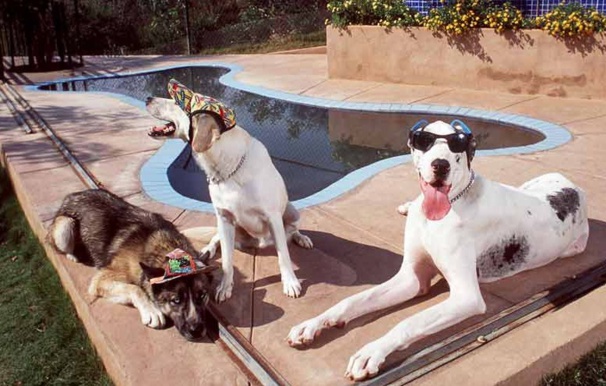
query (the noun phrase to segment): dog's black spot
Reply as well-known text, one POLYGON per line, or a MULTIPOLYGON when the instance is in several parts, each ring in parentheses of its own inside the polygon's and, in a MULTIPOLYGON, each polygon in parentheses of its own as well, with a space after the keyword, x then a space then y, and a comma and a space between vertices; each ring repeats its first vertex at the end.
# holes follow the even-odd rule
POLYGON ((455 159, 457 163, 460 163, 461 157, 462 156, 457 155, 455 159))
POLYGON ((568 215, 575 215, 580 205, 580 200, 578 192, 572 188, 563 188, 562 190, 552 195, 548 195, 547 199, 554 210, 557 216, 562 222, 566 219, 568 215))
POLYGON ((483 278, 495 278, 505 276, 510 273, 516 271, 527 259, 529 252, 529 247, 527 237, 514 235, 509 238, 503 240, 499 243, 485 250, 479 257, 477 261, 477 267, 478 277, 483 278))
POLYGON ((530 216, 532 216, 532 212, 529 210, 527 210, 527 214, 530 216))

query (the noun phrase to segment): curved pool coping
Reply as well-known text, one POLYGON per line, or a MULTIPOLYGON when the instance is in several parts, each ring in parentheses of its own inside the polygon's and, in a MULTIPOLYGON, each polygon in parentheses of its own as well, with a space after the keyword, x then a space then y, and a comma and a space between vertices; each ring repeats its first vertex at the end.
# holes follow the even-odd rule
MULTIPOLYGON (((572 138, 571 133, 562 126, 542 120, 519 115, 455 106, 448 106, 421 104, 350 102, 304 96, 243 83, 235 79, 236 75, 244 69, 239 65, 228 63, 189 62, 177 65, 165 66, 139 71, 128 71, 112 74, 73 77, 38 83, 24 87, 27 91, 50 92, 75 92, 58 90, 54 91, 40 90, 40 87, 62 82, 138 75, 185 67, 205 67, 224 68, 230 71, 220 77, 219 81, 226 86, 263 96, 293 103, 323 108, 333 108, 371 112, 394 112, 431 115, 455 115, 504 124, 509 124, 539 132, 545 136, 544 140, 531 145, 478 151, 477 156, 485 156, 523 154, 549 150, 569 142, 572 138)), ((187 145, 180 140, 167 140, 160 148, 141 168, 140 177, 142 187, 146 194, 156 201, 183 209, 205 212, 215 212, 211 203, 194 200, 181 194, 173 189, 169 181, 167 172, 168 168, 187 145)), ((300 200, 293 201, 293 205, 299 209, 327 202, 351 190, 366 180, 382 171, 409 161, 411 155, 402 155, 381 160, 352 172, 320 191, 300 200)), ((131 97, 115 93, 94 91, 76 93, 106 95, 145 110, 144 102, 131 97)))

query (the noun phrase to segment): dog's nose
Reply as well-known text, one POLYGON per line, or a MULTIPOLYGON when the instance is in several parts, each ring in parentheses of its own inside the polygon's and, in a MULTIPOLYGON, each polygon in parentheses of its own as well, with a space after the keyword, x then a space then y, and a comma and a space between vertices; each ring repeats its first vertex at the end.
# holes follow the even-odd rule
POLYGON ((444 159, 436 159, 431 162, 432 169, 435 175, 438 176, 444 176, 448 174, 450 170, 450 165, 448 161, 444 159))
POLYGON ((195 326, 189 326, 189 331, 192 336, 197 338, 202 336, 205 334, 206 330, 204 325, 197 325, 195 326))
POLYGON ((152 102, 153 98, 154 97, 148 97, 145 102, 146 106, 150 104, 152 102))

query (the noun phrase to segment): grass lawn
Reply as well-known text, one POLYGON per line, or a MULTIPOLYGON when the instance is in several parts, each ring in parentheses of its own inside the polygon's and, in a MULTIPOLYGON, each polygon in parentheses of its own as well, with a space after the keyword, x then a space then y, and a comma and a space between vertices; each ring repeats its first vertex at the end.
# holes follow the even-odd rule
POLYGON ((589 353, 580 358, 578 362, 565 368, 557 374, 551 374, 544 377, 541 386, 602 386, 606 385, 606 343, 602 343, 589 353))
POLYGON ((4 169, 0 169, 0 278, 0 362, 0 385, 111 385, 112 383, 95 352, 68 296, 64 290, 54 269, 46 257, 45 252, 32 232, 14 195, 4 169))

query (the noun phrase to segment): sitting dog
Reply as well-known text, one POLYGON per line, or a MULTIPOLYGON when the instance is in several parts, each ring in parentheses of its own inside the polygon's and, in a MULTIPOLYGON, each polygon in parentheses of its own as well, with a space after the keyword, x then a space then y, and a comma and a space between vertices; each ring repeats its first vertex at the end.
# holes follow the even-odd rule
POLYGON ((213 257, 219 244, 221 248, 223 276, 216 292, 216 301, 221 302, 231 298, 233 284, 233 248, 261 248, 274 244, 277 249, 283 292, 290 297, 299 297, 301 290, 301 285, 294 272, 289 253, 287 242, 292 239, 299 246, 309 249, 314 246, 309 238, 298 231, 299 213, 289 201, 283 179, 273 164, 265 146, 236 124, 234 112, 215 99, 195 93, 176 81, 171 79, 167 88, 172 99, 158 98, 148 98, 146 104, 148 112, 158 119, 169 121, 167 125, 154 128, 148 134, 153 137, 176 137, 190 143, 195 160, 206 173, 211 198, 217 216, 217 232, 203 252, 208 258, 213 257))
POLYGON ((585 196, 582 190, 560 174, 547 174, 529 181, 517 188, 490 181, 474 173, 471 164, 476 145, 470 130, 461 121, 453 121, 450 125, 440 121, 428 125, 424 120, 411 129, 408 143, 419 178, 422 194, 414 201, 398 210, 408 214, 405 233, 403 263, 398 273, 387 282, 346 299, 319 315, 292 328, 288 336, 290 346, 303 346, 313 341, 324 328, 340 326, 367 313, 387 308, 427 293, 432 279, 438 272, 447 280, 451 294, 447 300, 405 319, 384 336, 366 345, 350 358, 345 375, 354 380, 361 380, 376 374, 387 356, 397 350, 402 350, 421 338, 442 330, 474 315, 484 313, 486 308, 479 286, 479 282, 489 282, 550 263, 558 258, 578 254, 585 249, 589 231, 585 196))
POLYGON ((48 230, 48 241, 58 251, 65 254, 68 259, 94 265, 99 270, 90 283, 89 294, 98 297, 104 297, 116 303, 130 304, 139 310, 142 323, 153 328, 165 327, 165 317, 170 318, 180 333, 189 341, 199 341, 206 335, 205 308, 209 298, 211 279, 209 272, 215 268, 193 259, 198 254, 189 240, 176 229, 174 225, 158 214, 149 212, 131 205, 113 194, 103 190, 88 190, 67 195, 48 230))

